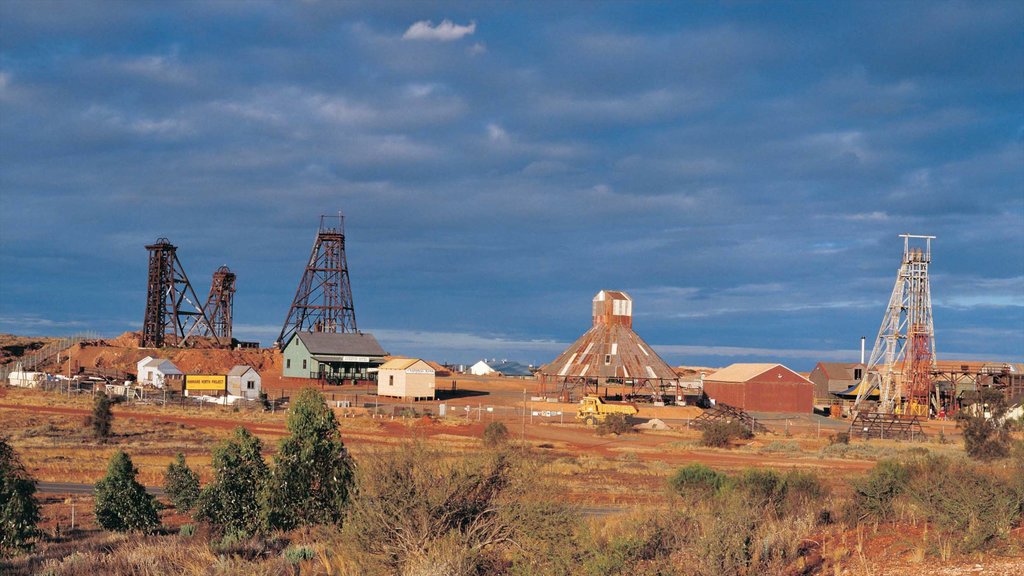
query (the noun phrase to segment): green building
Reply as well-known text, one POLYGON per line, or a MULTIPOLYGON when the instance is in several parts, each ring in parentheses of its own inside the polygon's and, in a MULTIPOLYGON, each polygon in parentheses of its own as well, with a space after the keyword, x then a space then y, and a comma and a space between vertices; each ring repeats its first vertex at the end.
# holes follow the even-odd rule
POLYGON ((371 334, 363 333, 338 333, 296 332, 288 341, 283 349, 284 365, 282 376, 315 379, 333 383, 352 380, 373 380, 376 376, 376 368, 383 363, 386 353, 371 334))

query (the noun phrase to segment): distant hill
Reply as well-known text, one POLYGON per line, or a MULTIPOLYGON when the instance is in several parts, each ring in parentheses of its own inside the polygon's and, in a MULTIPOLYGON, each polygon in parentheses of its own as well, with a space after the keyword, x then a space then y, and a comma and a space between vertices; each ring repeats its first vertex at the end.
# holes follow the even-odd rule
POLYGON ((30 336, 21 336, 10 334, 0 334, 0 364, 6 364, 15 362, 20 358, 42 348, 48 344, 58 341, 58 338, 30 336))

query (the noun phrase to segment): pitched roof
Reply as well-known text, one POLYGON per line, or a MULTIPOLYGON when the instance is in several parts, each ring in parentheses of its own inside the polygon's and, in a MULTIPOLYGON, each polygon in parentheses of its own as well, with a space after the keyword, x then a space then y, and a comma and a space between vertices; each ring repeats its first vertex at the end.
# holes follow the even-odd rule
POLYGON ((228 376, 240 376, 244 375, 247 371, 251 370, 255 371, 251 366, 245 365, 236 365, 228 372, 228 376))
POLYGON ((711 374, 706 377, 707 380, 719 382, 734 382, 738 383, 748 381, 776 367, 782 365, 775 363, 736 363, 711 374))
POLYGON ((531 376, 532 374, 529 367, 518 362, 505 360, 494 364, 489 365, 494 371, 500 373, 505 376, 531 376))
POLYGON ((672 368, 660 358, 646 342, 628 326, 623 324, 604 324, 596 323, 554 360, 539 369, 542 374, 561 378, 568 377, 676 380, 677 376, 672 368))
POLYGON ((394 358, 379 366, 379 369, 405 370, 422 360, 418 358, 394 358))
POLYGON ((345 355, 368 356, 386 356, 385 352, 372 334, 364 333, 330 333, 308 332, 297 332, 294 336, 299 338, 312 355, 345 355))
POLYGON ((827 378, 837 380, 855 380, 854 370, 857 368, 864 368, 864 365, 859 363, 845 363, 823 362, 818 363, 827 378))

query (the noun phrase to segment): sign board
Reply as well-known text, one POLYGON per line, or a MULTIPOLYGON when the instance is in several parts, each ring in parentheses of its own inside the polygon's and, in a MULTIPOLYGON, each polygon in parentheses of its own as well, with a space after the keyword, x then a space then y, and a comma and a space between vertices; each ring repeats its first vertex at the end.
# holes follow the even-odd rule
POLYGON ((365 363, 369 363, 370 359, 369 357, 346 356, 342 356, 342 361, 344 362, 365 363))
POLYGON ((433 370, 411 369, 407 369, 404 373, 411 374, 424 374, 433 375, 434 371, 433 370))
POLYGON ((189 374, 185 376, 185 390, 221 390, 226 389, 226 375, 195 375, 189 374))

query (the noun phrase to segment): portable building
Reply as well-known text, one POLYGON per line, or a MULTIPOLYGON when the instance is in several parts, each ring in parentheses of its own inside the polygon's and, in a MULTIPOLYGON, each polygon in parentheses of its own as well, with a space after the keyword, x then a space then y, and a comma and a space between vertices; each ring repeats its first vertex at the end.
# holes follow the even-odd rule
POLYGON ((418 400, 435 398, 435 370, 430 364, 423 360, 414 358, 397 358, 388 361, 378 368, 378 395, 383 396, 418 400))
POLYGON ((242 397, 248 400, 254 400, 258 398, 261 391, 261 376, 253 367, 244 365, 236 365, 228 372, 227 379, 227 394, 242 397))

